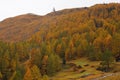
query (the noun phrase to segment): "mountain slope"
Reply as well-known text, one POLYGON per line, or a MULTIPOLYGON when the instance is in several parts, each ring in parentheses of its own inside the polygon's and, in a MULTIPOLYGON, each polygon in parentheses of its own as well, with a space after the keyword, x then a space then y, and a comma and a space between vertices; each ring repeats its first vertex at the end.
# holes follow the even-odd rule
POLYGON ((0 22, 0 39, 6 41, 20 41, 26 39, 31 35, 35 33, 37 31, 38 27, 35 26, 40 24, 37 24, 40 19, 41 21, 41 17, 36 15, 30 14, 24 14, 26 15, 22 15, 11 18, 5 19, 4 21, 0 22))
POLYGON ((100 25, 101 20, 95 20, 98 19, 106 20, 111 19, 109 20, 114 19, 117 21, 119 21, 120 19, 120 4, 118 3, 112 3, 110 4, 98 4, 89 8, 86 7, 84 8, 69 9, 53 12, 48 14, 44 16, 40 16, 31 14, 22 15, 15 17, 6 19, 1 22, 0 23, 0 40, 7 41, 15 41, 13 42, 25 40, 31 37, 34 33, 43 31, 49 32, 45 30, 47 30, 51 28, 55 30, 54 28, 58 25, 61 31, 64 26, 66 30, 71 27, 77 29, 79 25, 80 26, 84 24, 85 26, 85 23, 91 21, 89 20, 94 20, 92 21, 96 22, 95 27, 99 27, 103 25, 100 25), (39 28, 43 27, 42 28, 42 29, 39 28))
POLYGON ((120 4, 118 3, 113 3, 109 4, 98 4, 94 6, 87 8, 88 7, 77 9, 79 8, 73 9, 67 9, 59 11, 55 11, 44 16, 39 16, 32 14, 21 15, 16 17, 10 18, 7 19, 1 22, 0 23, 0 39, 3 40, 3 41, 0 41, 0 79, 5 80, 13 79, 16 80, 28 80, 33 79, 38 80, 44 78, 44 74, 46 78, 47 77, 46 75, 54 77, 55 74, 61 71, 60 77, 58 73, 58 75, 55 80, 61 77, 66 79, 64 80, 83 78, 89 76, 101 76, 99 75, 102 71, 102 74, 109 71, 112 72, 120 72, 119 64, 120 63, 116 62, 120 60, 120 4), (10 43, 12 42, 18 42, 16 43, 10 43), (98 61, 95 64, 94 61, 98 61), (95 70, 95 74, 94 71, 92 70, 95 70), (98 73, 96 73, 97 70, 98 73), (64 71, 65 68, 65 73, 64 71))

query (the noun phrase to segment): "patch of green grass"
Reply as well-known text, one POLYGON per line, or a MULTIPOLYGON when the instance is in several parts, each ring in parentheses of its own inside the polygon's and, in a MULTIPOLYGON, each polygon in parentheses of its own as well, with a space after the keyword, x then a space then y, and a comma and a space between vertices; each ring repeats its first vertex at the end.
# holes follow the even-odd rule
POLYGON ((99 62, 98 61, 94 62, 92 62, 86 59, 86 58, 82 58, 80 59, 74 60, 67 62, 69 63, 73 63, 77 65, 78 67, 79 65, 83 67, 81 68, 77 71, 72 71, 71 69, 70 71, 71 67, 67 65, 66 67, 65 65, 65 67, 62 71, 58 72, 55 76, 50 79, 55 80, 67 80, 74 79, 78 79, 82 76, 84 76, 92 74, 100 74, 101 72, 96 70, 96 68, 99 64, 99 62), (83 72, 79 72, 83 70, 84 70, 86 71, 83 72), (87 64, 88 64, 88 66, 83 66, 87 64), (91 66, 95 66, 96 67, 91 67, 91 66))
POLYGON ((63 67, 62 65, 62 69, 67 69, 72 68, 68 65, 64 65, 63 67))
POLYGON ((66 80, 69 79, 67 80, 72 79, 80 78, 82 76, 90 74, 91 73, 85 72, 81 73, 73 72, 62 72, 58 74, 57 75, 57 76, 52 79, 56 80, 58 78, 62 80, 63 79, 64 80, 66 80))
POLYGON ((89 61, 86 59, 83 58, 81 59, 70 61, 70 63, 73 63, 77 65, 77 66, 81 65, 79 66, 85 66, 83 65, 88 64, 89 61))

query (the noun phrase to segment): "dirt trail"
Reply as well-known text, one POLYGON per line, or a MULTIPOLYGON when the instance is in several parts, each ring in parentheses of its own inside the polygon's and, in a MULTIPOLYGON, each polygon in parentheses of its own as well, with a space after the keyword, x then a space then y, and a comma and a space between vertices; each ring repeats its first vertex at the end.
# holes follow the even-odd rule
POLYGON ((108 77, 120 75, 120 72, 116 73, 111 73, 105 74, 100 77, 92 79, 89 80, 101 80, 108 77))

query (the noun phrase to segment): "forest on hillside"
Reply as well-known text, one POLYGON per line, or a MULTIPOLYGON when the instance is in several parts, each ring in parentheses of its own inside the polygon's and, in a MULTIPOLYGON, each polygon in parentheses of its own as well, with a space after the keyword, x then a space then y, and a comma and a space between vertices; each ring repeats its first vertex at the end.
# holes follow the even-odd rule
MULTIPOLYGON (((74 60, 83 57, 85 57, 92 61, 102 61, 102 67, 106 68, 108 72, 110 67, 111 62, 115 61, 116 57, 120 56, 120 4, 118 3, 112 3, 108 4, 97 4, 93 6, 89 7, 72 9, 69 9, 58 11, 53 12, 48 14, 44 16, 33 16, 32 18, 28 17, 24 20, 20 20, 20 24, 18 18, 18 24, 11 20, 11 22, 5 21, 0 23, 0 25, 5 25, 9 26, 9 25, 13 23, 15 25, 11 25, 14 30, 16 30, 16 26, 14 29, 13 27, 17 25, 22 26, 21 33, 18 32, 22 37, 15 38, 13 39, 9 39, 9 35, 7 37, 6 33, 9 34, 6 31, 4 38, 0 37, 1 41, 0 42, 0 80, 49 80, 49 77, 53 76, 58 72, 66 65, 68 60, 69 61, 74 60), (23 34, 22 29, 24 30, 27 35, 23 34), (27 23, 26 20, 27 18, 31 18, 30 19, 27 23), (31 28, 35 31, 30 30, 31 28), (5 23, 7 22, 8 24, 8 25, 5 23), (28 23, 31 22, 30 24, 28 23)), ((10 33, 11 36, 16 37, 17 31, 15 35, 15 33, 10 33)), ((7 28, 2 28, 3 30, 7 28)), ((9 29, 6 30, 9 32, 9 29)))

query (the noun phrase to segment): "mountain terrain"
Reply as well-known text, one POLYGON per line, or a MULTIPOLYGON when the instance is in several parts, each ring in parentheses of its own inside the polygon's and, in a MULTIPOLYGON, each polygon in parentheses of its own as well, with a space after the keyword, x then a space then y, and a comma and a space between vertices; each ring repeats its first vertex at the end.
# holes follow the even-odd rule
POLYGON ((108 4, 97 4, 93 6, 80 8, 66 9, 58 11, 54 11, 43 16, 37 15, 30 13, 14 17, 8 18, 0 22, 0 80, 80 80, 90 80, 94 79, 105 80, 111 79, 113 77, 119 80, 120 67, 120 3, 110 3, 108 4))
MULTIPOLYGON (((88 7, 72 9, 67 9, 59 11, 56 11, 48 14, 44 16, 41 16, 33 14, 27 14, 14 17, 8 18, 0 22, 0 39, 6 41, 20 41, 25 40, 31 37, 32 35, 41 30, 40 28, 42 27, 55 28, 53 27, 56 26, 57 26, 61 28, 63 27, 66 28, 70 28, 72 26, 73 26, 72 28, 78 28, 78 26, 82 26, 85 23, 90 22, 90 20, 94 20, 95 22, 96 18, 103 20, 113 19, 117 19, 115 20, 119 21, 119 7, 120 9, 119 3, 117 4, 112 3, 110 4, 98 4, 89 8, 88 7), (50 25, 54 25, 54 26, 52 26, 50 25), (72 23, 74 24, 71 24, 72 23)), ((102 27, 102 25, 95 25, 95 27, 100 26, 102 27)), ((46 31, 47 28, 45 28, 46 31)))

